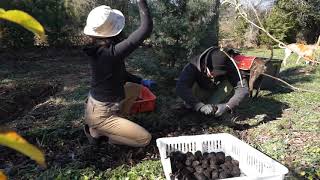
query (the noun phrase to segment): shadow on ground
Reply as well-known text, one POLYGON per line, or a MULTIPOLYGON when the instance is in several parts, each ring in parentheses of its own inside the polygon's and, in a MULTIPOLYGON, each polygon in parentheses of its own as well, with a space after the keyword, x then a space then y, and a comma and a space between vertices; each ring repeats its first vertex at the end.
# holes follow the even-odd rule
MULTIPOLYGON (((312 74, 314 74, 316 70, 316 67, 314 66, 295 66, 297 67, 292 67, 284 70, 280 72, 278 77, 291 85, 295 86, 295 84, 308 82, 312 82, 314 79, 314 77, 312 77, 312 74)), ((269 93, 264 95, 265 96, 271 96, 277 94, 285 94, 293 92, 295 90, 293 90, 288 86, 279 81, 275 81, 274 86, 271 88, 265 89, 269 91, 269 93)))
POLYGON ((259 97, 252 99, 248 100, 247 103, 244 103, 237 109, 236 116, 238 116, 237 121, 244 121, 248 119, 254 119, 258 122, 256 124, 248 126, 247 127, 246 129, 252 128, 264 123, 275 120, 281 117, 284 110, 290 107, 285 103, 276 100, 271 98, 262 96, 263 97, 259 97))
POLYGON ((314 66, 299 66, 295 67, 292 67, 284 70, 280 72, 279 76, 287 81, 291 84, 302 83, 307 82, 311 82, 313 79, 311 75, 315 73, 316 69, 316 67, 314 66))

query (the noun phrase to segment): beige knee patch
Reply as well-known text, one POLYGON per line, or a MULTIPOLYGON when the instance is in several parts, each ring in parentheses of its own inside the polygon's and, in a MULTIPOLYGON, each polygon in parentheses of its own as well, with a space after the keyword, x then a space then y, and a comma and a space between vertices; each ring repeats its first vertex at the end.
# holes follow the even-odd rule
POLYGON ((139 141, 139 145, 140 143, 142 147, 143 145, 143 147, 148 145, 150 142, 152 138, 151 134, 147 132, 145 138, 144 138, 140 140, 139 141))

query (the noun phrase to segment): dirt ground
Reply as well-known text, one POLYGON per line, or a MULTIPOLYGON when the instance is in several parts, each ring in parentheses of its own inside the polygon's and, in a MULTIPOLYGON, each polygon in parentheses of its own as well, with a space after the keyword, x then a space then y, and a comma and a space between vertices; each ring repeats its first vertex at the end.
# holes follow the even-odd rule
MULTIPOLYGON (((158 152, 154 141, 146 149, 139 149, 117 146, 113 146, 103 143, 96 147, 89 144, 82 131, 83 123, 83 112, 82 107, 85 100, 89 84, 90 73, 86 56, 78 49, 72 51, 60 49, 51 49, 49 50, 33 50, 29 52, 25 50, 13 53, 5 53, 1 54, 1 75, 1 81, 0 92, 1 96, 0 109, 0 116, 2 128, 15 130, 21 134, 32 143, 42 148, 46 154, 46 159, 49 166, 63 167, 66 164, 76 162, 78 168, 94 165, 99 169, 104 170, 124 164, 134 164, 144 159, 154 159, 158 158, 158 152), (66 101, 61 99, 73 96, 66 101)), ((6 148, 0 147, 1 151, 0 161, 1 161, 0 169, 5 169, 12 178, 16 178, 21 177, 24 168, 29 166, 31 160, 13 151, 6 148)), ((155 132, 153 135, 155 139, 161 136, 162 132, 155 132)))
MULTIPOLYGON (((150 145, 145 148, 132 148, 121 146, 114 146, 103 143, 98 146, 93 146, 89 144, 83 132, 83 107, 89 87, 90 73, 86 57, 80 49, 34 49, 30 50, 20 50, 8 52, 1 52, 0 66, 0 121, 1 127, 15 130, 32 143, 44 150, 48 166, 52 169, 59 169, 67 166, 79 169, 93 165, 97 170, 102 171, 120 166, 124 164, 132 166, 144 160, 159 160, 159 154, 155 142, 157 138, 162 137, 197 134, 224 132, 230 133, 248 142, 254 143, 258 140, 253 138, 256 132, 249 130, 280 118, 291 112, 288 104, 268 97, 260 97, 259 101, 252 101, 235 112, 236 122, 227 121, 223 119, 219 120, 178 109, 176 105, 179 101, 174 93, 175 80, 168 81, 158 78, 158 88, 153 91, 158 96, 157 103, 157 110, 152 113, 135 114, 131 119, 140 124, 152 133, 153 139, 150 145), (246 121, 253 118, 255 122, 246 121), (258 104, 263 101, 263 105, 258 104)), ((10 149, 0 147, 0 169, 4 169, 11 179, 19 179, 23 177, 27 179, 37 177, 40 173, 44 174, 46 170, 39 168, 29 159, 10 149)), ((291 139, 291 144, 319 138, 313 133, 305 132, 305 136, 301 136, 291 139)), ((292 156, 287 156, 285 160, 292 169, 296 167, 290 163, 292 156)), ((137 73, 143 73, 137 68, 132 68, 137 73)), ((285 124, 283 128, 290 125, 285 124)))

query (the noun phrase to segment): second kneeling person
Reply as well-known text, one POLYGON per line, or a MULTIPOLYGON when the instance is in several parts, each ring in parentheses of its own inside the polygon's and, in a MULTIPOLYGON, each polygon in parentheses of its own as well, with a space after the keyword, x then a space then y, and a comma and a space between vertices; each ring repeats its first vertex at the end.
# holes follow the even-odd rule
MULTIPOLYGON (((235 66, 228 56, 217 47, 211 47, 201 54, 191 59, 191 61, 186 65, 181 73, 176 86, 177 95, 183 99, 187 107, 192 108, 197 111, 207 115, 212 114, 219 117, 237 107, 249 94, 247 81, 243 78, 242 83, 237 70, 235 66), (213 110, 215 105, 218 110, 213 110)), ((232 56, 235 54, 232 49, 227 52, 232 56)))

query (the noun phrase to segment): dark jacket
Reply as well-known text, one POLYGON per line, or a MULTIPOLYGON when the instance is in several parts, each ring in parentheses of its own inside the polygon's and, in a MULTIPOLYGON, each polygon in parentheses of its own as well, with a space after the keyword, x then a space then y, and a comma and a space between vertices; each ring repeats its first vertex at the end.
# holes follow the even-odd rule
MULTIPOLYGON (((247 82, 244 78, 243 81, 244 87, 241 86, 241 82, 236 69, 231 60, 222 52, 218 48, 214 48, 209 49, 202 54, 191 59, 190 63, 185 66, 179 77, 176 87, 176 91, 178 96, 182 98, 185 102, 193 107, 199 103, 203 103, 200 100, 193 96, 192 91, 192 87, 194 83, 198 83, 201 88, 208 90, 213 90, 217 87, 218 83, 224 80, 228 80, 234 88, 234 94, 226 104, 232 109, 239 105, 239 103, 249 94, 247 82), (210 61, 224 61, 224 65, 223 65, 225 73, 213 79, 211 79, 203 72, 203 68, 206 68, 210 61)), ((211 67, 215 69, 219 67, 211 67)))
POLYGON ((94 99, 104 102, 115 102, 119 101, 124 98, 124 86, 125 82, 134 82, 140 84, 141 78, 134 76, 126 71, 124 59, 131 53, 138 48, 141 43, 151 34, 153 27, 153 23, 146 2, 142 0, 138 3, 140 12, 141 24, 139 28, 135 31, 126 39, 117 44, 113 43, 107 46, 99 45, 95 45, 91 47, 85 48, 84 50, 90 57, 91 74, 92 76, 90 93, 94 99))

